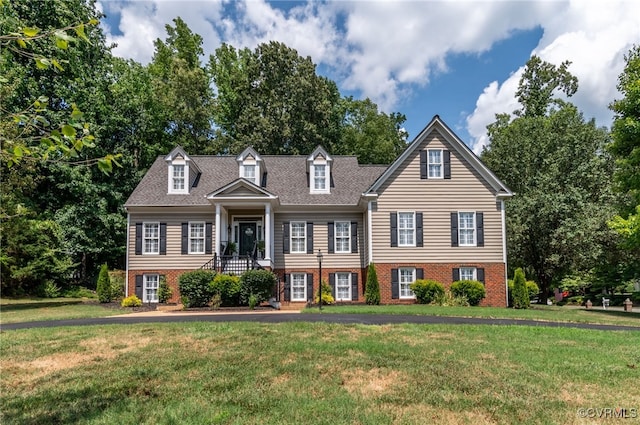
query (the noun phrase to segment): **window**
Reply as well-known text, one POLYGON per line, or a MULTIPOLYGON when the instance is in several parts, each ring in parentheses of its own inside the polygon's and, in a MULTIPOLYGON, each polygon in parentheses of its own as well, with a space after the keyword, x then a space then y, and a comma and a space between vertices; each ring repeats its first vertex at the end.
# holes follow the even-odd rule
POLYGON ((476 277, 476 268, 474 267, 461 267, 459 270, 460 276, 460 280, 477 280, 476 277))
POLYGON ((410 286, 415 280, 415 268, 399 268, 399 294, 400 298, 414 298, 415 296, 413 292, 411 291, 410 286))
POLYGON ((292 273, 291 276, 291 301, 307 301, 306 288, 306 273, 292 273))
POLYGON ((336 285, 335 292, 337 301, 352 301, 351 288, 351 273, 336 273, 336 285))
POLYGON ((173 183, 172 188, 174 192, 183 192, 185 189, 185 165, 173 165, 173 183))
POLYGON ((157 303, 158 301, 159 275, 155 274, 144 274, 143 277, 143 302, 146 303, 153 302, 157 303))
POLYGON ((313 187, 315 191, 325 191, 327 187, 326 186, 326 165, 314 165, 314 183, 313 187))
POLYGON ((205 254, 205 223, 201 222, 189 222, 189 254, 205 254))
POLYGON ((159 223, 143 223, 143 254, 159 254, 160 238, 159 223))
POLYGON ((306 244, 306 222, 290 222, 291 253, 307 253, 306 244))
POLYGON ((459 232, 459 246, 476 246, 475 227, 475 212, 458 212, 459 232))
POLYGON ((255 176, 256 166, 254 165, 244 165, 244 173, 243 177, 253 182, 255 181, 255 176))
POLYGON ((398 246, 415 246, 415 213, 411 212, 398 212, 398 246))
POLYGON ((442 178, 443 176, 442 169, 443 171, 443 157, 441 149, 428 149, 428 178, 442 178))
POLYGON ((350 238, 351 222, 335 222, 335 253, 351 253, 351 243, 350 238))

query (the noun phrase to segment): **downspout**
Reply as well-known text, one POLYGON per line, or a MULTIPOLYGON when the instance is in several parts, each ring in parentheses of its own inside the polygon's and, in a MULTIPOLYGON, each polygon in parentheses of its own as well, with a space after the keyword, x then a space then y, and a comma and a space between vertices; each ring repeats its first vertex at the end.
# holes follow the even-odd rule
POLYGON ((368 260, 368 264, 373 263, 373 243, 372 230, 373 226, 372 222, 373 202, 374 201, 368 200, 367 217, 367 226, 368 260))
POLYGON ((508 279, 507 256, 506 229, 506 224, 505 203, 504 199, 501 199, 500 202, 501 216, 502 238, 503 261, 505 269, 504 274, 505 272, 505 293, 506 299, 505 301, 508 308, 508 279))
POLYGON ((130 215, 129 211, 125 208, 127 212, 127 227, 126 246, 126 250, 125 267, 126 271, 125 278, 125 297, 129 297, 128 288, 129 267, 130 239, 130 215))

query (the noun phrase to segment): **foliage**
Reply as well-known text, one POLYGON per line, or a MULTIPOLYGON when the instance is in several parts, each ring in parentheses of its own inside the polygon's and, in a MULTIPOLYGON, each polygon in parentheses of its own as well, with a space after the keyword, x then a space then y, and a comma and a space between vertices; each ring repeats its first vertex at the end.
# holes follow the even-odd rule
POLYGON ((635 213, 629 214, 626 219, 619 215, 614 216, 608 223, 609 227, 618 233, 623 238, 622 246, 632 252, 635 252, 640 260, 640 204, 635 208, 635 213))
POLYGON ((138 307, 142 306, 142 302, 136 295, 132 295, 128 297, 127 297, 122 300, 121 305, 123 307, 138 307))
POLYGON ((485 296, 485 287, 481 282, 473 280, 462 280, 451 283, 450 291, 454 297, 466 297, 468 301, 471 306, 477 306, 480 302, 485 296))
MULTIPOLYGON (((530 300, 534 297, 539 294, 539 288, 535 281, 527 280, 526 285, 527 292, 530 300)), ((514 279, 510 279, 506 282, 508 282, 508 300, 509 306, 513 306, 514 279)))
POLYGON ((106 303, 111 302, 112 298, 112 289, 107 264, 103 264, 101 267, 96 287, 96 291, 98 298, 101 303, 106 303))
POLYGON ((366 282, 365 295, 365 300, 366 304, 373 305, 380 305, 380 291, 379 284, 375 267, 374 263, 370 263, 368 267, 367 278, 366 282))
POLYGON ((241 275, 240 280, 241 285, 240 300, 243 304, 248 304, 250 299, 251 295, 255 296, 258 304, 269 299, 272 296, 277 283, 277 278, 275 274, 268 270, 247 270, 241 275))
MULTIPOLYGON (((330 285, 326 282, 323 278, 321 282, 322 294, 322 305, 331 305, 335 303, 335 300, 332 294, 332 289, 330 285)), ((314 297, 314 303, 319 304, 320 299, 319 294, 319 290, 314 297)))
POLYGON ((84 287, 78 286, 72 286, 62 291, 61 296, 67 298, 96 298, 96 293, 84 287))
POLYGON ((253 310, 254 310, 257 305, 259 304, 257 295, 251 294, 249 297, 248 304, 250 309, 253 310))
POLYGON ((219 296, 221 305, 226 306, 236 306, 240 305, 240 297, 242 290, 242 286, 240 277, 226 274, 217 274, 211 283, 211 289, 213 294, 219 296))
POLYGON ((159 303, 167 303, 171 298, 173 294, 172 290, 169 286, 165 275, 161 275, 159 279, 158 297, 159 303))
POLYGON ((588 290, 593 284, 593 278, 592 274, 588 273, 575 273, 577 274, 566 275, 560 282, 559 289, 563 291, 567 291, 574 294, 586 294, 588 290))
POLYGON ((218 293, 214 294, 211 300, 211 309, 213 310, 217 310, 221 307, 222 303, 222 302, 220 294, 216 294, 218 293))
POLYGON ((123 297, 125 293, 125 280, 126 270, 112 270, 108 272, 111 283, 111 295, 112 299, 119 299, 123 297))
POLYGON ((437 294, 432 303, 439 306, 452 307, 467 307, 470 305, 468 299, 465 295, 455 295, 449 290, 447 290, 442 293, 437 294))
POLYGON ((43 286, 43 294, 45 298, 56 298, 60 296, 61 292, 61 288, 60 288, 54 283, 50 281, 46 281, 43 286))
POLYGON ((213 271, 207 270, 196 270, 184 273, 178 278, 178 288, 185 308, 200 307, 206 306, 212 298, 211 283, 217 274, 213 271))
POLYGON ((411 291, 415 294, 417 302, 421 304, 428 304, 434 301, 438 297, 443 296, 445 291, 444 286, 439 282, 434 280, 428 279, 419 279, 410 285, 411 291))
POLYGON ((521 268, 517 268, 514 275, 513 292, 513 308, 520 309, 524 309, 529 308, 530 304, 530 300, 526 285, 526 280, 524 272, 521 268))

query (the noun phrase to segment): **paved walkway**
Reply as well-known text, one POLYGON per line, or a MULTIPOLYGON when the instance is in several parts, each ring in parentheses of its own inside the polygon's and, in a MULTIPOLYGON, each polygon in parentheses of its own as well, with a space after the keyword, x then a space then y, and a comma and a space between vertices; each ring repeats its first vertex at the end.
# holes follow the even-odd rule
POLYGON ((433 316, 401 315, 345 314, 300 313, 296 311, 282 311, 275 310, 266 312, 193 312, 175 311, 171 312, 155 311, 97 318, 72 319, 4 324, 0 326, 1 331, 20 329, 69 326, 106 325, 115 324, 126 325, 145 323, 203 322, 249 322, 272 323, 297 322, 320 322, 331 323, 376 325, 409 323, 416 324, 446 324, 455 325, 459 324, 480 325, 553 327, 619 331, 640 331, 640 326, 613 325, 541 321, 518 319, 503 319, 433 316))

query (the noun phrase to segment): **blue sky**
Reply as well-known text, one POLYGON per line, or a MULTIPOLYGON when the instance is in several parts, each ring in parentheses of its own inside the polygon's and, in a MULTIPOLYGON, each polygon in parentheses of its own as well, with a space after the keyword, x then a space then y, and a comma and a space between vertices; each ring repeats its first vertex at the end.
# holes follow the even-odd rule
POLYGON ((166 37, 164 26, 178 16, 185 20, 192 30, 203 37, 206 58, 223 42, 242 48, 273 40, 283 42, 305 56, 309 55, 318 66, 318 72, 335 81, 343 95, 372 99, 384 112, 400 112, 406 115, 405 128, 413 139, 436 113, 477 153, 488 141, 485 132, 486 125, 494 120, 495 113, 510 112, 517 108, 514 95, 522 68, 533 53, 556 65, 567 59, 573 62, 569 69, 580 80, 580 88, 572 100, 588 118, 595 118, 598 125, 610 127, 612 117, 607 105, 619 96, 616 89, 617 78, 624 66, 624 55, 635 44, 640 44, 640 2, 634 0, 618 1, 579 0, 569 1, 550 0, 534 1, 508 0, 464 1, 401 1, 363 0, 327 2, 195 0, 191 1, 165 0, 100 0, 97 5, 108 16, 102 23, 109 41, 119 44, 113 51, 116 55, 147 63, 153 55, 153 40, 166 37))

